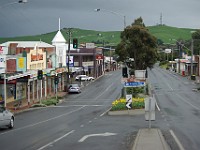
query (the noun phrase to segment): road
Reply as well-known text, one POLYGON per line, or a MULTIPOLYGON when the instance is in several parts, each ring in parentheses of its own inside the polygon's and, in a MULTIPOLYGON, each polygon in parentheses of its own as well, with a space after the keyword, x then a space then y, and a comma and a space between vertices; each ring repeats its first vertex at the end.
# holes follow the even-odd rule
POLYGON ((90 149, 95 150, 129 150, 133 140, 136 135, 139 128, 143 128, 148 126, 144 119, 144 116, 110 116, 106 113, 111 106, 112 101, 119 97, 122 88, 121 79, 121 70, 117 71, 108 73, 102 77, 92 82, 87 86, 82 89, 82 93, 78 94, 73 94, 67 95, 63 102, 59 105, 46 108, 42 108, 21 113, 21 114, 16 115, 15 128, 11 130, 5 129, 0 129, 0 141, 1 149, 6 150, 46 150, 44 149, 53 150, 69 149, 72 150, 86 150, 90 149))
MULTIPOLYGON (((156 67, 149 71, 149 78, 151 85, 154 90, 158 105, 161 108, 159 113, 161 117, 158 123, 160 127, 164 130, 168 130, 168 131, 172 132, 182 145, 185 150, 199 150, 200 146, 200 142, 199 138, 200 132, 199 127, 200 129, 200 93, 192 90, 200 86, 195 84, 194 81, 189 80, 185 77, 181 77, 181 76, 173 72, 159 68, 160 67, 156 67)), ((171 139, 168 138, 168 143, 171 139)))
MULTIPOLYGON (((0 129, 0 145, 2 150, 47 150, 59 150, 63 149, 78 150, 86 150, 90 149, 95 150, 130 150, 139 129, 148 128, 148 123, 145 119, 144 115, 128 116, 111 116, 107 114, 107 112, 111 106, 112 101, 119 97, 122 88, 121 79, 121 70, 108 73, 88 85, 82 89, 82 93, 78 94, 71 94, 66 96, 61 104, 54 106, 27 111, 16 115, 15 128, 11 130, 4 128, 0 129)), ((180 76, 175 73, 155 67, 154 69, 148 71, 149 77, 149 81, 154 92, 160 111, 156 109, 156 120, 152 122, 152 128, 159 128, 162 132, 172 150, 178 150, 177 140, 180 144, 186 150, 198 150, 200 146, 200 140, 198 139, 200 123, 200 92, 194 92, 192 89, 198 86, 192 81, 180 76)))

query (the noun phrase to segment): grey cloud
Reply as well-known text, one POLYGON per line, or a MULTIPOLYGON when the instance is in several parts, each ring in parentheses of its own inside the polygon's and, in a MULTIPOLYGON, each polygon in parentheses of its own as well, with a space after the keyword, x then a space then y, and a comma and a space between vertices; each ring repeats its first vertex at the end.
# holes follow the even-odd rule
MULTIPOLYGON (((199 15, 200 11, 200 1, 196 0, 175 0, 177 1, 171 0, 103 0, 28 0, 28 3, 23 5, 18 4, 7 6, 6 8, 0 9, 0 37, 6 37, 24 35, 30 35, 41 34, 49 32, 58 30, 58 18, 61 17, 61 27, 76 27, 84 29, 101 30, 105 31, 118 30, 118 31, 123 29, 123 17, 111 13, 108 11, 113 11, 126 16, 127 25, 129 25, 137 18, 141 16, 147 26, 159 24, 160 15, 161 12, 163 16, 163 23, 170 26, 192 28, 200 28, 200 19, 199 15), (99 8, 104 9, 104 11, 94 12, 94 8, 99 8)), ((0 6, 8 2, 7 0, 0 0, 0 6)), ((10 3, 17 0, 8 0, 10 3)))

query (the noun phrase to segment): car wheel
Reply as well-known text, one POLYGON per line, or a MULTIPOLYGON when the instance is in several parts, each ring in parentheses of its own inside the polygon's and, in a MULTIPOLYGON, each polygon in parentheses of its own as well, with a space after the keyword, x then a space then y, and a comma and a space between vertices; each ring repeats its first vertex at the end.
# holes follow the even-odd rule
POLYGON ((9 127, 11 130, 14 126, 14 119, 15 118, 11 117, 9 127))

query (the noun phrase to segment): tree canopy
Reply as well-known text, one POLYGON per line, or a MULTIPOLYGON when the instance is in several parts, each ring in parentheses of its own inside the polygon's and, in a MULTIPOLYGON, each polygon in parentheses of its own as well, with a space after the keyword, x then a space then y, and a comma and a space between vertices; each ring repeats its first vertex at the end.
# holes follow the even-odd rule
POLYGON ((129 58, 134 58, 134 64, 131 68, 135 69, 140 70, 146 69, 148 67, 152 68, 155 63, 157 60, 157 49, 156 51, 157 46, 157 42, 156 38, 152 35, 150 33, 143 23, 143 19, 141 17, 137 19, 132 24, 132 25, 126 27, 124 30, 121 34, 121 42, 117 45, 116 50, 116 52, 119 56, 119 60, 122 61, 126 61, 128 57, 129 58))
POLYGON ((200 50, 199 52, 200 46, 200 29, 196 31, 197 32, 192 33, 192 37, 194 46, 194 54, 196 55, 200 55, 200 50))

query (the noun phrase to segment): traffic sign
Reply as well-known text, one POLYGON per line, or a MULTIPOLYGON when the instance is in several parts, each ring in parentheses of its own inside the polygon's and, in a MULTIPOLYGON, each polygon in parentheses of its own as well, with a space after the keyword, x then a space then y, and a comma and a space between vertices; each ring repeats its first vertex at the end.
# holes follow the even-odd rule
POLYGON ((124 87, 141 87, 145 86, 145 82, 125 82, 124 85, 124 87))
POLYGON ((126 107, 129 109, 133 108, 132 107, 132 95, 126 95, 126 107))

